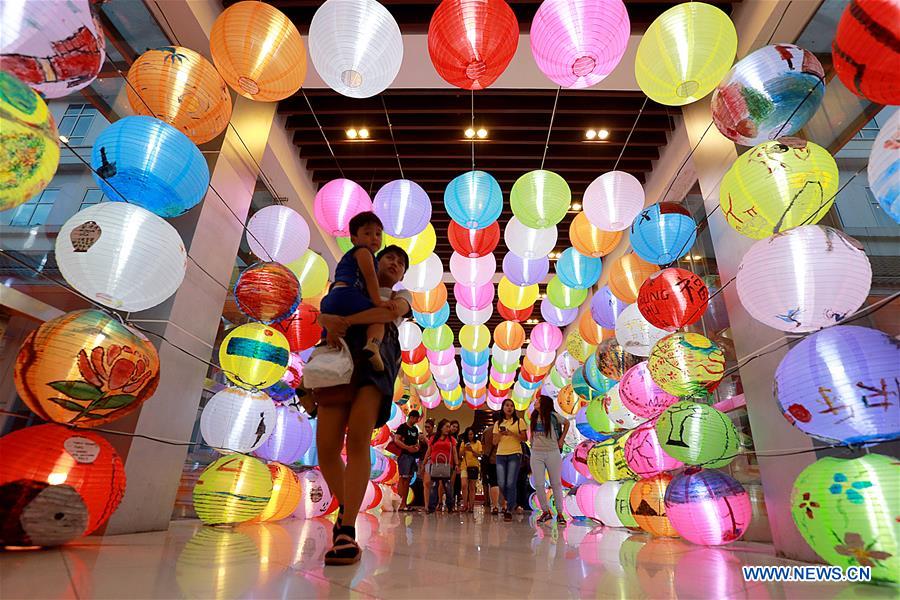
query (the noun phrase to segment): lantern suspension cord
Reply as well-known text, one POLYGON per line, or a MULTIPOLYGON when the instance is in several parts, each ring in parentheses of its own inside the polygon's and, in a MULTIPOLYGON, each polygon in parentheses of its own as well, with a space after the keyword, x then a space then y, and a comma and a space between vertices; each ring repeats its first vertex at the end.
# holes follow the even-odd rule
POLYGON ((645 96, 644 101, 636 118, 631 129, 628 134, 620 152, 613 168, 614 172, 617 168, 619 163, 631 138, 640 117, 644 111, 648 101, 649 101, 649 97, 645 96))
POLYGON ((155 0, 154 3, 157 7, 157 11, 161 14, 167 26, 172 37, 177 45, 182 46, 175 32, 168 19, 164 10, 160 6, 158 0, 155 0))
POLYGON ((557 108, 559 98, 561 90, 561 86, 558 86, 556 93, 552 110, 544 149, 541 162, 540 170, 543 170, 546 157, 549 147, 550 138, 557 108))
POLYGON ((769 38, 765 45, 770 45, 775 36, 789 9, 791 5, 793 0, 789 0, 786 5, 784 10, 781 15, 778 21, 775 25, 769 38))
MULTIPOLYGON (((474 101, 474 89, 470 91, 470 115, 471 119, 470 123, 470 127, 473 132, 475 131, 474 101)), ((471 151, 471 170, 474 171, 475 169, 475 137, 474 134, 470 141, 471 151)))
POLYGON ((395 139, 391 121, 390 120, 383 93, 379 95, 383 107, 387 123, 399 169, 402 180, 405 179, 399 153, 395 139))
POLYGON ((339 162, 327 137, 321 124, 304 89, 301 86, 300 90, 318 127, 329 151, 340 173, 342 178, 345 177, 339 162))

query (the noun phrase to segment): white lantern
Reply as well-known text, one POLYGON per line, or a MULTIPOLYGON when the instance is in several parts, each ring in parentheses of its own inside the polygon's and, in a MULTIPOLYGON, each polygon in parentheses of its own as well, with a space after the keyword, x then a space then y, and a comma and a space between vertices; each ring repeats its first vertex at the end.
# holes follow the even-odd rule
POLYGON ((411 321, 404 321, 398 328, 398 334, 401 350, 406 351, 411 351, 417 349, 422 342, 422 331, 418 325, 411 321))
POLYGON ((246 239, 252 253, 264 261, 274 261, 285 265, 301 258, 308 249, 310 240, 310 229, 305 219, 298 213, 289 207, 281 205, 272 205, 263 208, 255 213, 248 221, 246 239))
POLYGON ((491 252, 481 257, 471 258, 462 255, 457 252, 453 252, 450 259, 450 271, 457 283, 472 287, 477 287, 485 284, 491 281, 493 276, 496 272, 497 265, 495 257, 491 252))
POLYGON ((871 266, 859 242, 832 228, 818 225, 805 225, 754 243, 744 256, 738 270, 736 282, 737 292, 742 304, 753 318, 776 329, 793 332, 808 332, 837 323, 858 309, 868 296, 872 279, 871 266))
POLYGON ((184 278, 186 266, 186 252, 180 236, 174 227, 158 216, 134 204, 123 202, 105 202, 81 210, 64 223, 57 237, 55 248, 57 262, 64 279, 82 294, 108 307, 130 312, 145 310, 161 303, 174 294, 184 278))
POLYGON ((274 401, 264 392, 254 392, 235 387, 229 387, 213 395, 203 409, 200 421, 200 429, 205 443, 224 453, 238 452, 245 453, 255 450, 268 439, 276 425, 276 411, 274 401))
POLYGON ((557 243, 557 227, 553 226, 541 229, 533 229, 522 224, 514 215, 506 225, 504 235, 505 243, 511 252, 522 258, 530 259, 547 256, 557 243))
POLYGON ((608 481, 601 484, 594 498, 594 505, 596 518, 602 522, 607 527, 619 528, 624 527, 616 511, 616 496, 624 482, 620 481, 608 481))
POLYGON ((432 253, 429 257, 420 263, 410 266, 403 279, 402 283, 405 288, 411 291, 418 292, 425 292, 433 289, 440 283, 443 277, 443 266, 440 259, 436 254, 432 253))
POLYGON ((493 305, 491 304, 482 309, 475 310, 468 308, 457 302, 455 310, 458 318, 465 325, 478 325, 486 323, 489 320, 493 313, 493 305))
POLYGON ((509 365, 518 362, 521 356, 522 351, 520 347, 512 350, 505 350, 495 344, 491 350, 492 359, 496 364, 503 365, 509 365))
POLYGON ((617 430, 630 430, 647 421, 648 419, 635 414, 626 407, 622 401, 619 392, 619 385, 618 383, 609 389, 603 403, 610 420, 617 430))
POLYGON ((555 351, 544 352, 539 350, 535 345, 529 345, 526 351, 526 356, 536 367, 545 367, 553 363, 556 357, 555 351))
POLYGON ((459 377, 459 371, 454 361, 443 365, 430 364, 431 371, 436 381, 445 381, 459 377))
POLYGON ((343 95, 355 98, 367 98, 382 92, 392 83, 400 69, 403 57, 403 43, 400 29, 390 12, 382 5, 374 0, 327 0, 317 10, 310 23, 308 43, 311 59, 318 73, 329 87, 343 95))
POLYGON ((648 356, 656 342, 670 333, 649 323, 640 312, 637 304, 633 303, 627 306, 618 316, 615 323, 615 331, 616 339, 625 351, 634 355, 644 357, 648 356))
POLYGON ((638 180, 634 176, 622 171, 612 171, 603 174, 594 180, 587 188, 583 196, 582 202, 585 215, 594 226, 604 231, 620 231, 629 228, 634 219, 644 207, 645 195, 643 188, 638 180))
POLYGON ((867 172, 870 189, 884 211, 896 222, 900 224, 900 109, 894 109, 893 113, 883 125, 873 145, 868 163, 867 172))

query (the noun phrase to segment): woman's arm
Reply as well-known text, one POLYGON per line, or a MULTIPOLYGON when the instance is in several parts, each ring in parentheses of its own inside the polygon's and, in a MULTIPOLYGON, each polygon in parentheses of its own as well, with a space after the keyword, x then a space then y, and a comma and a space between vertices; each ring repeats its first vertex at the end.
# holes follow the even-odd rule
POLYGON ((566 437, 570 427, 570 423, 567 419, 563 419, 563 429, 561 438, 559 440, 559 447, 561 451, 564 444, 564 440, 566 437))
POLYGON ((328 335, 329 343, 332 338, 336 340, 345 335, 348 328, 353 325, 365 325, 375 323, 389 323, 411 312, 409 304, 403 297, 390 300, 385 307, 376 307, 345 317, 327 314, 320 314, 317 319, 318 324, 325 329, 328 335))
POLYGON ((527 441, 527 426, 524 431, 522 428, 523 419, 519 419, 517 423, 518 436, 521 442, 527 441))

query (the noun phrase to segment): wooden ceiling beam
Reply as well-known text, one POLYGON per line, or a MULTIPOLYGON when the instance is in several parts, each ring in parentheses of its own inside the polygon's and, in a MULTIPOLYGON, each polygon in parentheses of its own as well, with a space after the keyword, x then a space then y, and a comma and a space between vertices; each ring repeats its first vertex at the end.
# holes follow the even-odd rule
MULTIPOLYGON (((364 122, 354 114, 338 115, 318 115, 318 124, 311 114, 289 116, 285 125, 288 130, 318 130, 320 126, 327 131, 337 131, 342 134, 349 127, 366 125, 374 138, 389 137, 386 122, 364 122)), ((422 113, 392 115, 391 122, 396 136, 410 130, 445 131, 449 130, 462 132, 470 124, 470 120, 462 115, 458 117, 436 117, 428 113, 427 107, 423 107, 422 113)), ((635 114, 616 118, 595 118, 588 114, 556 114, 553 125, 554 130, 572 130, 583 131, 589 127, 602 127, 612 133, 623 130, 626 134, 635 124, 635 114)), ((492 115, 490 119, 476 120, 476 125, 486 127, 489 132, 505 130, 541 130, 546 133, 550 112, 544 118, 515 114, 492 115)), ((671 131, 674 127, 673 118, 667 115, 645 115, 638 119, 635 131, 671 131)))

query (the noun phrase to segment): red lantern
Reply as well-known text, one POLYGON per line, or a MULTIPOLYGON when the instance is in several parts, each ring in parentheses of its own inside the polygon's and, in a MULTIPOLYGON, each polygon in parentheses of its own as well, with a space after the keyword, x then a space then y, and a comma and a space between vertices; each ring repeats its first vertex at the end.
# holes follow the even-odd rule
POLYGON ((482 229, 468 229, 451 220, 448 230, 448 237, 451 245, 456 252, 468 258, 475 258, 487 255, 495 250, 499 242, 500 236, 500 227, 496 221, 482 229))
POLYGON ((669 331, 673 331, 699 321, 705 311, 709 297, 708 288, 701 278, 692 272, 680 268, 672 267, 662 270, 648 277, 640 287, 637 303, 639 312, 651 325, 669 331))
POLYGON ((535 383, 543 381, 547 374, 535 374, 523 368, 520 372, 520 375, 523 380, 531 383, 535 383))
POLYGON ((523 322, 530 318, 534 308, 534 304, 526 308, 518 310, 514 310, 507 307, 498 300, 497 307, 498 312, 505 320, 517 322, 523 322))
POLYGON ((322 330, 317 321, 320 312, 310 304, 301 303, 288 318, 273 324, 272 327, 284 334, 289 343, 291 352, 298 352, 313 347, 321 338, 322 330))
POLYGON ((240 310, 253 319, 266 324, 271 324, 282 320, 292 315, 300 302, 300 284, 295 274, 284 265, 274 262, 261 262, 250 266, 241 273, 234 287, 234 295, 240 310))
POLYGON ((505 397, 509 391, 509 387, 505 390, 501 390, 497 389, 494 385, 489 383, 487 387, 487 393, 495 397, 505 397))
POLYGON ((515 15, 505 0, 443 0, 436 10, 431 20, 428 33, 428 47, 431 60, 438 74, 447 82, 462 89, 475 90, 484 89, 493 83, 507 67, 515 53, 519 37, 519 26, 515 15))
POLYGON ((423 343, 411 351, 402 351, 401 354, 402 362, 409 364, 417 364, 426 358, 426 353, 427 351, 423 343))
POLYGON ((895 72, 900 61, 900 4, 890 0, 852 0, 845 10, 839 22, 832 47, 834 68, 844 85, 858 95, 878 104, 893 105, 900 104, 900 79, 895 72))

